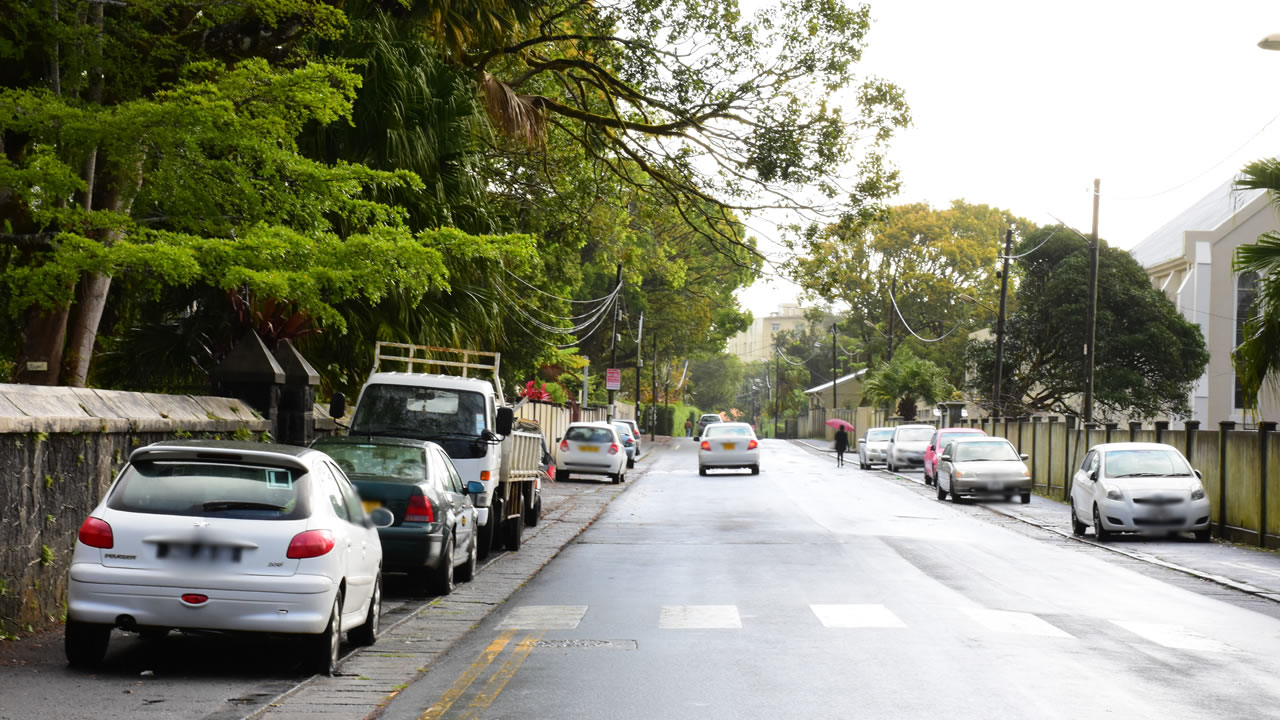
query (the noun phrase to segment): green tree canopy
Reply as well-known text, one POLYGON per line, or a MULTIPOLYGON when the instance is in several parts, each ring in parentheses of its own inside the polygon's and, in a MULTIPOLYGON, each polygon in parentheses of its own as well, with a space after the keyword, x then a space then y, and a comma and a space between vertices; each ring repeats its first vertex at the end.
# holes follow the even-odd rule
POLYGON ((890 360, 869 374, 863 386, 863 396, 867 401, 880 406, 893 408, 906 422, 916 420, 917 402, 921 400, 931 405, 951 398, 954 388, 947 379, 945 371, 930 361, 915 356, 909 348, 905 348, 890 360))
MULTIPOLYGON (((1126 252, 1100 242, 1098 278, 1094 411, 1098 417, 1188 415, 1188 396, 1210 359, 1199 327, 1183 318, 1170 300, 1152 286, 1142 267, 1126 252)), ((1024 238, 1018 248, 1016 299, 1007 320, 1002 383, 1004 414, 1038 411, 1075 414, 1084 389, 1086 368, 1081 350, 1085 343, 1088 294, 1088 242, 1074 231, 1060 226, 1043 228, 1024 238)), ((994 363, 994 339, 970 344, 967 358, 973 369, 969 390, 990 402, 994 363)))

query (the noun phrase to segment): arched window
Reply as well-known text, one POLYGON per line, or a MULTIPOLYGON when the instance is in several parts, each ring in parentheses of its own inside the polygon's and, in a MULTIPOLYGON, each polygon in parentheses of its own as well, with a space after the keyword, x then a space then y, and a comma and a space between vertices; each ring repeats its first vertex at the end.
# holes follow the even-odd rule
MULTIPOLYGON (((1236 277, 1235 310, 1234 327, 1235 331, 1233 349, 1242 344, 1244 340, 1244 326, 1246 322, 1252 315, 1252 308, 1257 292, 1258 273, 1250 271, 1241 274, 1236 277)), ((1242 388, 1237 375, 1233 373, 1234 395, 1233 408, 1238 409, 1244 409, 1244 400, 1242 388)))

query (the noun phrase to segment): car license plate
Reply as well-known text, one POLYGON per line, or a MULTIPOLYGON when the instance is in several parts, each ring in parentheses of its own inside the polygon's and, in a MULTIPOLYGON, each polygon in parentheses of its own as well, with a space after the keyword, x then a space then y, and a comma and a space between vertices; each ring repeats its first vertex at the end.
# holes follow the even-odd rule
POLYGON ((999 481, 989 481, 987 484, 987 489, 992 491, 999 490, 1003 488, 1003 483, 999 481))
POLYGON ((723 443, 723 450, 734 450, 736 447, 736 443, 723 443))
POLYGON ((594 453, 599 451, 599 446, 579 445, 577 450, 584 452, 589 452, 594 453))
POLYGON ((366 513, 370 513, 374 510, 382 506, 382 504, 380 501, 372 500, 361 500, 363 508, 366 513))

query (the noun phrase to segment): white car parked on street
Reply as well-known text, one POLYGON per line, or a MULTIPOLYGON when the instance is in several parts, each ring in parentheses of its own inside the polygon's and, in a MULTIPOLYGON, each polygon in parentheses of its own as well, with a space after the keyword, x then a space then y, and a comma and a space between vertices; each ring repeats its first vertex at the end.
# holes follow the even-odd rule
POLYGON ((572 474, 606 475, 615 484, 625 481, 627 458, 622 438, 614 425, 604 422, 578 422, 570 424, 559 444, 556 466, 557 481, 567 480, 572 474))
POLYGON ((333 673, 343 630, 356 645, 370 645, 376 640, 381 609, 381 548, 377 527, 392 524, 391 512, 381 508, 367 516, 353 486, 329 455, 307 448, 256 443, 190 440, 157 443, 135 450, 99 505, 82 524, 71 562, 64 649, 72 666, 94 666, 103 660, 113 628, 162 634, 171 629, 295 634, 304 636, 303 659, 313 672, 333 673))
POLYGON ((1191 531, 1198 542, 1208 542, 1210 538, 1210 503, 1200 479, 1200 475, 1177 449, 1169 445, 1156 443, 1109 443, 1097 445, 1090 449, 1074 476, 1071 493, 1072 528, 1075 535, 1084 535, 1087 527, 1093 527, 1098 540, 1105 541, 1114 533, 1175 533, 1191 531))
POLYGON ((865 436, 858 441, 859 464, 861 469, 871 469, 872 463, 885 463, 887 459, 887 451, 889 442, 893 435, 894 427, 875 427, 867 430, 865 436))
POLYGON ((759 474, 759 443, 750 424, 737 422, 710 423, 699 438, 700 446, 698 459, 699 465, 699 474, 705 476, 712 468, 742 468, 749 469, 753 475, 759 474))
POLYGON ((907 424, 894 427, 892 437, 889 442, 886 452, 886 464, 889 471, 896 472, 904 467, 917 466, 923 467, 925 451, 936 430, 935 426, 920 424, 907 424))

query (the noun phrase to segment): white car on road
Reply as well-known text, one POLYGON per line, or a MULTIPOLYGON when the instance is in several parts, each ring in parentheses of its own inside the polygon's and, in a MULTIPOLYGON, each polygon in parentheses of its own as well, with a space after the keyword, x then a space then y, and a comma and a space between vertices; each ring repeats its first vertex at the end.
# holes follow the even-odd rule
POLYGON ((615 484, 625 481, 627 458, 623 441, 617 428, 612 424, 604 422, 580 422, 570 424, 559 444, 556 466, 557 481, 566 480, 573 474, 605 475, 615 484))
POLYGON ((1109 443, 1097 445, 1090 449, 1074 476, 1071 493, 1072 528, 1075 535, 1084 535, 1087 527, 1093 527, 1098 540, 1106 540, 1114 533, 1164 533, 1193 532, 1197 541, 1208 542, 1210 538, 1210 503, 1200 479, 1200 475, 1177 449, 1169 445, 1156 443, 1109 443))
POLYGON ((113 628, 162 634, 171 629, 296 634, 304 637, 303 659, 312 670, 331 675, 336 664, 342 631, 356 644, 371 645, 376 639, 381 608, 381 547, 377 526, 392 523, 390 511, 380 509, 367 516, 357 493, 340 468, 326 454, 308 448, 257 443, 190 440, 161 442, 135 450, 99 505, 82 524, 71 561, 64 649, 71 665, 92 667, 103 660, 113 628))
POLYGON ((895 427, 886 452, 886 464, 889 471, 896 472, 904 467, 917 466, 923 467, 925 451, 936 430, 935 426, 920 424, 908 424, 895 427))
POLYGON ((738 468, 749 469, 753 475, 759 474, 760 453, 758 440, 750 424, 737 422, 721 422, 708 425, 701 436, 698 457, 700 475, 707 475, 709 470, 715 468, 738 468))

